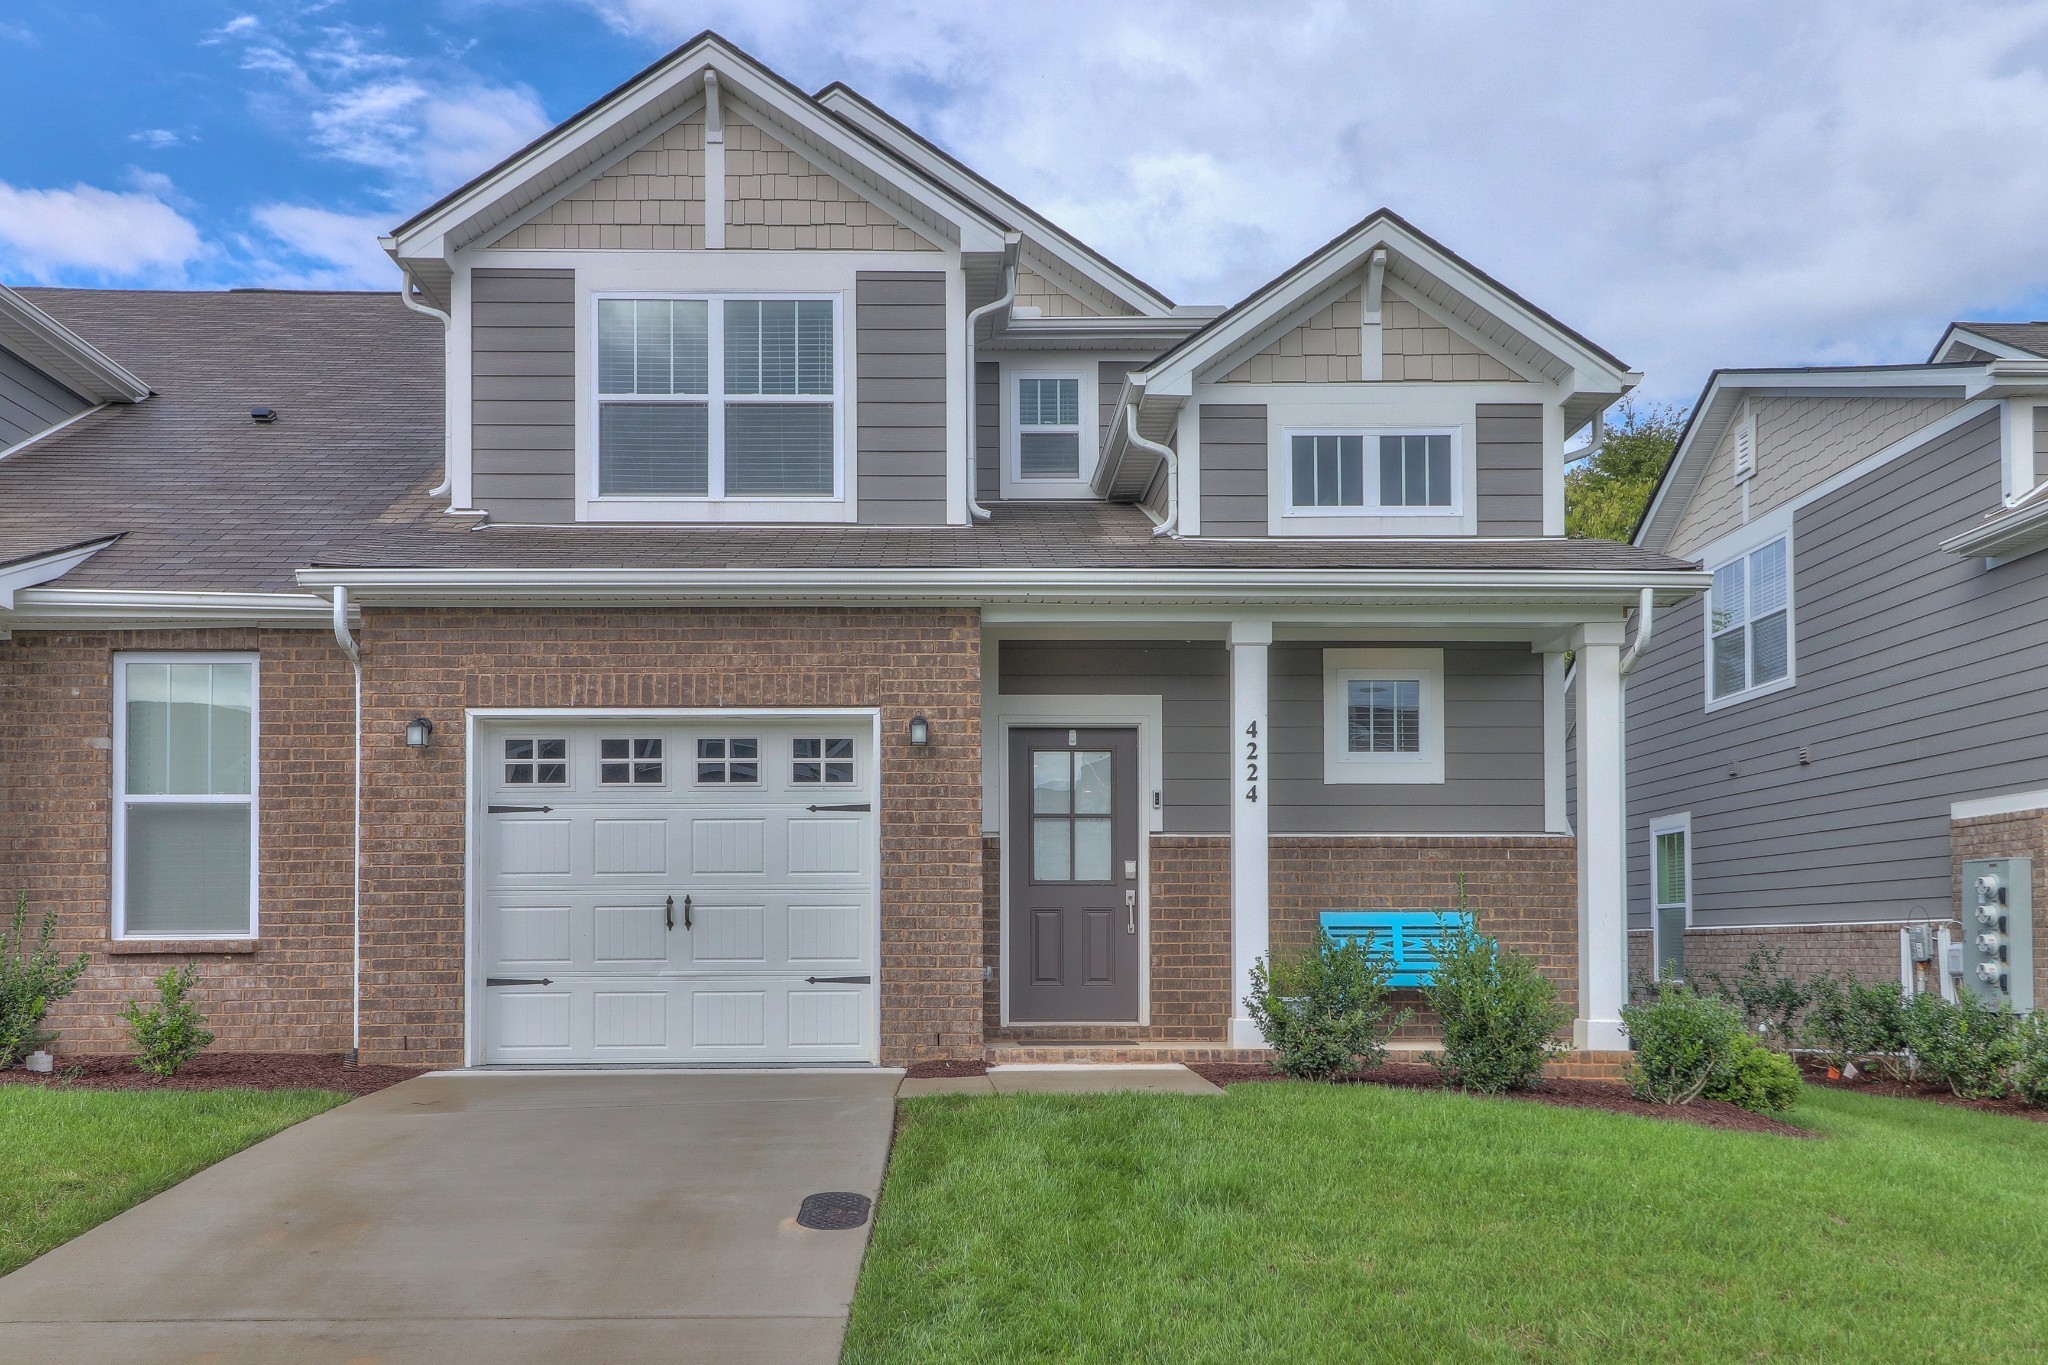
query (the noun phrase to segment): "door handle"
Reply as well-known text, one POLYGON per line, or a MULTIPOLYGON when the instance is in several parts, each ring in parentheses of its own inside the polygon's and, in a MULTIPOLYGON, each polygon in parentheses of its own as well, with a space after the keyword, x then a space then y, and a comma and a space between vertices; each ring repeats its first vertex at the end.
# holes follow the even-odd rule
POLYGON ((512 978, 492 977, 486 979, 486 985, 494 987, 503 986, 542 985, 549 985, 553 984, 550 978, 512 978))
POLYGON ((684 927, 687 931, 693 929, 692 910, 692 897, 687 893, 683 899, 684 917, 684 927))
POLYGON ((667 930, 672 931, 675 926, 674 921, 674 899, 671 895, 665 898, 665 921, 667 930))
POLYGON ((1127 912, 1127 933, 1135 935, 1135 909, 1137 897, 1136 889, 1126 889, 1125 894, 1125 901, 1127 912))

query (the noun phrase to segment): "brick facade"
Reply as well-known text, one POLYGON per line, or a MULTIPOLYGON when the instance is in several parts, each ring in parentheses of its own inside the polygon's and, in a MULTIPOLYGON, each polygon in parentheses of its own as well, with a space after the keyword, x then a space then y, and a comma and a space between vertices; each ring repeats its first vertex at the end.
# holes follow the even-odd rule
MULTIPOLYGON (((1861 981, 1896 980, 1899 976, 1898 925, 1767 928, 1689 929, 1684 938, 1685 969, 1689 978, 1702 979, 1716 973, 1731 984, 1757 946, 1784 951, 1779 970, 1804 982, 1825 971, 1839 975, 1854 973, 1861 981)), ((1634 930, 1629 935, 1630 980, 1650 974, 1652 936, 1648 930, 1634 930)))
POLYGON ((368 609, 359 632, 364 657, 363 1055, 366 1060, 453 1064, 463 1060, 465 754, 462 718, 468 708, 880 707, 881 711, 881 1029, 883 1063, 972 1054, 981 1046, 981 866, 979 616, 970 609, 704 609, 692 610, 368 609), (434 744, 424 755, 403 747, 403 726, 416 714, 437 722, 434 744), (904 736, 916 713, 931 721, 932 744, 915 750, 904 736))
POLYGON ((350 1046, 352 719, 352 669, 325 631, 235 629, 136 632, 22 633, 0 644, 0 891, 10 907, 17 888, 29 892, 32 929, 46 910, 59 916, 58 944, 66 954, 90 953, 92 962, 77 992, 49 1013, 60 1053, 124 1053, 130 1046, 116 1011, 131 997, 154 996, 150 978, 170 966, 197 961, 196 1001, 222 1050, 340 1051, 350 1046), (111 943, 113 658, 123 651, 252 651, 259 654, 259 939, 253 944, 181 944, 166 954, 152 945, 111 943))

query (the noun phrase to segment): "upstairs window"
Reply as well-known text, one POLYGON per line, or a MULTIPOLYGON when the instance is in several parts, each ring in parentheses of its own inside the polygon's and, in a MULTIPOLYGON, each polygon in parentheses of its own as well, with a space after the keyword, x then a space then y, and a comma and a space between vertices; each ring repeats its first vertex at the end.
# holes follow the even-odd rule
POLYGON ((1080 380, 1074 376, 1020 376, 1017 380, 1016 477, 1020 480, 1076 480, 1081 474, 1080 380))
POLYGON ((1449 514, 1457 510, 1455 439, 1453 432, 1296 431, 1289 434, 1291 511, 1318 513, 1354 511, 1378 514, 1422 512, 1449 514))
POLYGON ((603 298, 597 304, 598 388, 597 493, 600 498, 727 499, 828 499, 840 495, 837 302, 829 298, 603 298))
POLYGON ((1711 704, 1790 685, 1792 601, 1788 538, 1780 537, 1716 568, 1708 595, 1708 696, 1711 704))

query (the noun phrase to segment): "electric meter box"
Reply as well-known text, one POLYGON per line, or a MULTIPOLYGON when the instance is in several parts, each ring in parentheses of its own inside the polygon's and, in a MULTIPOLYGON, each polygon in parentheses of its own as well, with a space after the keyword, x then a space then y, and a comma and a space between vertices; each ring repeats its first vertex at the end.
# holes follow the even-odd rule
POLYGON ((2031 859, 2027 858, 1966 860, 1962 864, 1959 944, 1961 989, 1992 1005, 2006 1004, 2022 1014, 2034 1008, 2032 948, 2031 859))

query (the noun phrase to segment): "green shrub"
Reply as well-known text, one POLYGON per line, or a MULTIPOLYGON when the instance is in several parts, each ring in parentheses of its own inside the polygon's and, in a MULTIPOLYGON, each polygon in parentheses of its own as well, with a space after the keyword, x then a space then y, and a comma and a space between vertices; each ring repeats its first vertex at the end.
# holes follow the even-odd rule
POLYGON ((1745 1033, 1738 1036, 1736 1045, 1724 1066, 1713 1075, 1703 1092, 1705 1098, 1726 1101, 1757 1113, 1778 1113, 1793 1107, 1803 1089, 1799 1069, 1790 1057, 1766 1048, 1745 1033))
POLYGON ((1797 1036, 1796 1021, 1810 999, 1808 990, 1792 977, 1780 971, 1784 948, 1773 949, 1758 943, 1731 985, 1715 973, 1707 976, 1719 994, 1739 1007, 1753 1035, 1777 1050, 1789 1050, 1797 1036))
POLYGON ((1865 985, 1852 974, 1838 979, 1825 971, 1808 985, 1809 1005, 1802 1022, 1801 1038, 1831 1065, 1841 1069, 1879 1057, 1896 1071, 1898 1056, 1906 1048, 1902 1027, 1904 996, 1897 983, 1886 981, 1865 985))
POLYGON ((1466 921, 1446 925, 1436 945, 1433 979, 1423 992, 1440 1019, 1444 1050, 1430 1058, 1449 1084, 1472 1092, 1491 1093, 1525 1089, 1535 1082, 1546 1059, 1558 1048, 1553 1036, 1571 1017, 1557 1002, 1555 987, 1528 956, 1502 946, 1466 921))
POLYGON ((46 913, 32 946, 27 932, 28 894, 24 890, 17 894, 9 931, 0 931, 0 1069, 12 1068, 57 1035, 42 1028, 49 1006, 71 994, 90 960, 83 954, 66 965, 52 947, 56 926, 54 915, 46 913))
POLYGON ((2018 1028, 2019 1056, 2012 1072, 2013 1086, 2022 1100, 2031 1106, 2048 1107, 2048 1015, 2038 1011, 2025 1016, 2018 1028))
POLYGON ((1682 981, 1659 984, 1654 1000, 1624 1006, 1621 1016, 1637 1051, 1625 1074, 1635 1097, 1659 1104, 1680 1105, 1692 1102, 1733 1062, 1740 1044, 1748 1040, 1741 1014, 1732 1003, 1716 995, 1703 994, 1682 981))
POLYGON ((2006 1007, 1992 1007, 1968 995, 1952 1003, 1931 992, 1914 996, 1904 1007, 1902 1023, 1906 1042, 1920 1070, 1937 1083, 1946 1083, 1958 1098, 2001 1099, 2010 1087, 2010 1072, 2020 1059, 2022 1049, 2018 1018, 2006 1007))
POLYGON ((1291 959, 1259 959, 1252 968, 1252 994, 1243 1002, 1268 1045, 1277 1052, 1279 1070, 1298 1079, 1325 1080, 1359 1065, 1376 1066, 1385 1061, 1385 1037, 1412 1017, 1407 1009, 1391 1017, 1387 992, 1392 963, 1384 952, 1371 952, 1360 938, 1339 944, 1325 932, 1314 947, 1291 959))
POLYGON ((1873 1059, 1896 1081, 1906 1076, 1907 1043, 1904 1028, 1904 1013, 1908 994, 1897 981, 1882 980, 1864 985, 1851 976, 1847 984, 1852 1005, 1856 1013, 1865 1059, 1873 1059))
POLYGON ((160 996, 157 1004, 144 1008, 139 1001, 130 1000, 121 1012, 136 1048, 135 1064, 144 1071, 167 1078, 175 1074, 183 1065, 214 1041, 214 1035, 203 1028, 204 1018, 187 997, 196 975, 196 964, 188 963, 183 969, 173 967, 154 979, 160 996))

